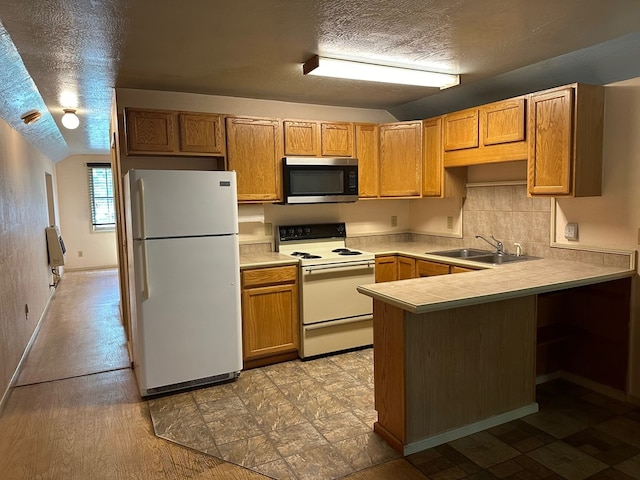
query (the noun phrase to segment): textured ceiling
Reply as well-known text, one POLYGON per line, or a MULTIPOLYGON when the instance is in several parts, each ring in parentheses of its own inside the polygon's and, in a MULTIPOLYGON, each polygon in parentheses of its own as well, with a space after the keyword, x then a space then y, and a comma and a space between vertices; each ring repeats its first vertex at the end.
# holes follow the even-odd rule
MULTIPOLYGON (((14 45, 32 82, 8 73, 1 80, 14 84, 10 96, 28 99, 38 95, 51 114, 21 132, 55 161, 69 153, 105 153, 109 148, 108 130, 112 87, 166 90, 334 105, 389 109, 398 118, 421 114, 438 97, 453 105, 472 92, 476 95, 489 88, 494 77, 527 83, 523 71, 530 65, 543 65, 549 70, 541 76, 550 82, 559 65, 550 60, 635 32, 640 30, 640 2, 636 0, 421 0, 186 0, 0 0, 0 41, 14 45), (434 89, 302 76, 300 64, 316 53, 404 64, 461 75, 461 85, 442 92, 434 89), (72 132, 59 127, 64 104, 63 91, 75 95, 82 127, 72 132), (33 142, 33 138, 48 139, 49 147, 33 142), (508 78, 510 71, 522 73, 508 78)), ((0 103, 0 116, 13 126, 29 105, 6 101, 0 103)), ((0 63, 0 72, 19 59, 3 54, 0 63)), ((581 64, 594 61, 587 53, 580 54, 581 64)))

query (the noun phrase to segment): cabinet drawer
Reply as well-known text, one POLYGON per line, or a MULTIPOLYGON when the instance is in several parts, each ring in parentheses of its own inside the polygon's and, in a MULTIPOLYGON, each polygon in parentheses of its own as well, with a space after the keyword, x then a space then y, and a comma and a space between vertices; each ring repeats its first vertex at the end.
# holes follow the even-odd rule
POLYGON ((297 265, 288 266, 256 269, 246 270, 242 271, 242 278, 243 288, 265 285, 270 285, 282 283, 289 283, 296 282, 297 276, 297 265))
POLYGON ((450 267, 448 264, 444 264, 440 263, 423 260, 419 260, 417 263, 417 271, 418 277, 422 277, 442 275, 446 275, 450 273, 450 267))

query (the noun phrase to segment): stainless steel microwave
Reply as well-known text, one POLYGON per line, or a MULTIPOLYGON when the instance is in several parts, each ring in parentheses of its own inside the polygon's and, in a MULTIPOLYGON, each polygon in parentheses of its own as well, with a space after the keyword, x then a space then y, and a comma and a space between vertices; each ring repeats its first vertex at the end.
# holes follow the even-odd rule
POLYGON ((283 183, 284 203, 293 204, 355 202, 358 198, 358 160, 353 158, 321 158, 299 157, 284 157, 283 162, 283 183))

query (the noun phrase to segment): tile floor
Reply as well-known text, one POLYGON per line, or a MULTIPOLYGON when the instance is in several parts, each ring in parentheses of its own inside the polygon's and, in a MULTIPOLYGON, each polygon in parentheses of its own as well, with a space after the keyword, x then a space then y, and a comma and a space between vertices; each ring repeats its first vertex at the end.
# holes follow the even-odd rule
MULTIPOLYGON (((335 479, 398 457, 371 429, 377 415, 373 407, 373 381, 372 350, 368 349, 306 362, 294 361, 243 372, 237 382, 150 400, 149 404, 154 427, 158 436, 246 467, 277 479, 335 479)), ((502 479, 525 480, 586 480, 640 480, 640 408, 618 401, 565 381, 557 380, 538 386, 539 413, 406 457, 429 480, 489 480, 502 479)))
POLYGON ((309 361, 293 361, 243 372, 236 382, 150 400, 149 405, 155 431, 158 436, 207 453, 278 479, 334 479, 400 457, 372 429, 377 416, 373 402, 373 367, 372 348, 309 361))

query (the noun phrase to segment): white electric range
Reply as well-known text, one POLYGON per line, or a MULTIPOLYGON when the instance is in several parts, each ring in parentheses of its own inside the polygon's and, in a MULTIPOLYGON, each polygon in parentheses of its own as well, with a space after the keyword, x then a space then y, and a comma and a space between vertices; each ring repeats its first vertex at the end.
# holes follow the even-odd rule
POLYGON ((357 292, 357 285, 375 283, 375 254, 346 247, 346 228, 344 223, 331 223, 285 226, 279 226, 276 247, 280 253, 293 256, 300 260, 301 334, 300 358, 307 358, 372 345, 372 322, 373 314, 372 299, 357 292))

